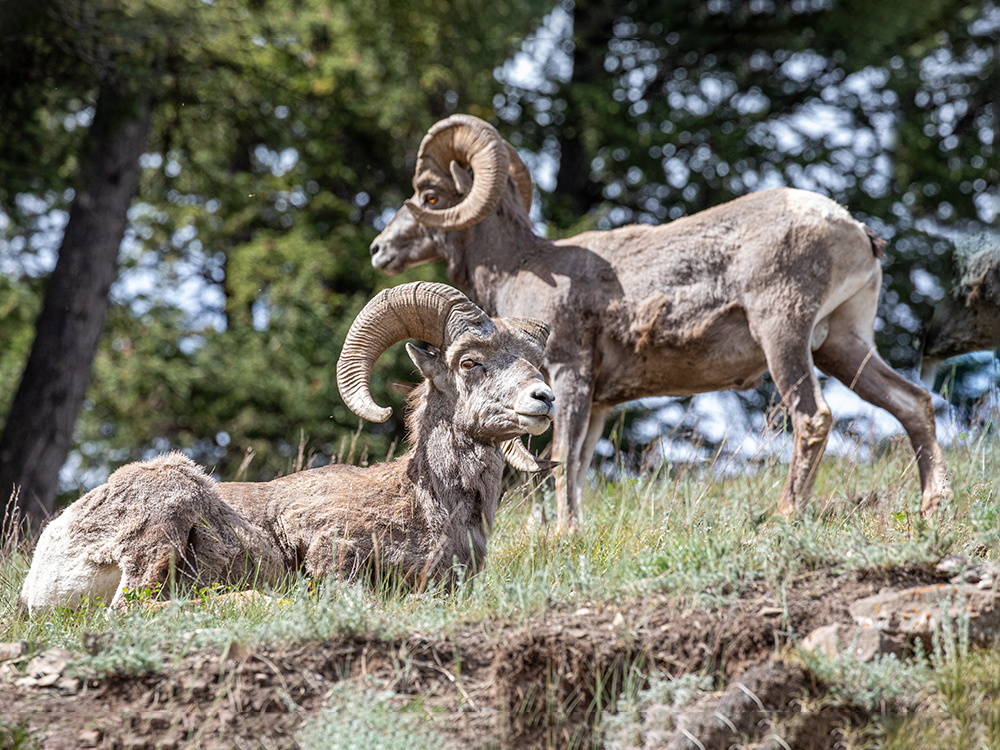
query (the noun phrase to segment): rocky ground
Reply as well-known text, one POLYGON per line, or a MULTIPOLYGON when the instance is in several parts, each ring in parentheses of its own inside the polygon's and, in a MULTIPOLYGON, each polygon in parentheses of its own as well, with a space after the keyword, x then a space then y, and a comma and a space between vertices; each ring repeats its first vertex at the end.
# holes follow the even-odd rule
MULTIPOLYGON (((71 652, 55 649, 40 651, 22 643, 0 644, 0 713, 8 727, 21 727, 28 738, 22 748, 295 748, 295 735, 304 720, 326 706, 338 681, 363 681, 392 691, 401 707, 418 697, 436 729, 459 747, 588 747, 597 713, 613 705, 628 675, 661 673, 673 677, 706 670, 717 687, 680 711, 665 705, 644 707, 633 728, 616 741, 620 747, 663 748, 726 747, 730 737, 742 737, 743 747, 834 748, 844 728, 862 725, 868 717, 858 708, 809 700, 824 695, 824 687, 795 657, 794 645, 831 654, 849 651, 863 661, 885 651, 907 655, 916 639, 927 639, 943 617, 962 617, 969 622, 973 642, 992 642, 1000 628, 1000 602, 994 568, 945 559, 940 565, 832 576, 821 573, 798 577, 780 595, 764 586, 715 611, 650 599, 609 606, 552 611, 525 624, 473 623, 449 633, 415 634, 394 641, 351 637, 319 643, 283 644, 251 648, 234 645, 225 653, 193 653, 165 672, 97 677, 70 673, 71 652)), ((113 635, 89 636, 80 650, 100 651, 113 635)))

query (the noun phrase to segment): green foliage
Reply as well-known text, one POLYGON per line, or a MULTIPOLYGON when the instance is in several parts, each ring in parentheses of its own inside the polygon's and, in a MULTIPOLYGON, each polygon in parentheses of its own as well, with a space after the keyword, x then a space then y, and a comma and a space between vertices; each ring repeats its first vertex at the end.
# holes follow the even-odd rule
MULTIPOLYGON (((359 421, 342 406, 334 384, 335 363, 344 335, 356 311, 387 281, 366 263, 374 224, 384 205, 401 200, 411 175, 405 159, 431 122, 459 108, 489 117, 488 103, 499 87, 491 74, 547 5, 539 0, 504 0, 491 4, 452 3, 447 13, 429 1, 265 2, 162 0, 124 4, 114 0, 48 1, 44 9, 7 14, 8 28, 18 31, 0 63, 0 126, 25 137, 0 143, 0 241, 0 257, 10 251, 15 282, 44 275, 51 216, 67 207, 94 98, 106 80, 155 92, 154 122, 110 313, 87 404, 78 424, 76 482, 88 485, 116 464, 178 445, 232 479, 250 450, 258 454, 251 476, 268 478, 314 459, 322 464, 345 452, 359 421)), ((376 369, 374 393, 382 402, 400 406, 413 370, 402 352, 391 352, 376 369)), ((356 453, 384 455, 403 437, 401 408, 391 422, 359 436, 356 453)), ((24 346, 19 337, 0 359, 0 385, 14 379, 24 346)), ((26 330, 0 331, 0 344, 26 330)), ((31 305, 18 305, 19 315, 30 316, 31 305)), ((411 279, 441 273, 428 268, 411 279)))
POLYGON ((833 700, 861 707, 874 714, 865 734, 883 750, 898 750, 935 747, 978 748, 1000 748, 1000 651, 995 646, 981 650, 971 649, 968 642, 969 622, 960 617, 954 622, 945 617, 943 629, 934 633, 932 650, 925 655, 918 640, 915 655, 902 661, 891 655, 882 655, 870 663, 858 662, 849 651, 833 659, 802 652, 800 657, 807 668, 827 685, 833 700))
POLYGON ((392 607, 402 605, 405 595, 391 596, 382 602, 362 585, 345 586, 332 580, 313 587, 301 582, 281 595, 288 605, 281 608, 280 615, 263 624, 254 637, 267 641, 291 641, 296 642, 323 641, 334 637, 366 634, 378 637, 396 637, 406 632, 406 628, 396 624, 380 604, 386 602, 392 607))
POLYGON ((936 666, 929 703, 924 713, 887 721, 884 747, 888 750, 923 747, 1000 748, 1000 651, 994 648, 983 651, 974 651, 936 666))
MULTIPOLYGON (((656 542, 635 559, 655 587, 676 593, 698 592, 701 597, 727 597, 744 590, 755 581, 763 581, 780 588, 781 582, 797 575, 879 568, 923 561, 935 561, 958 542, 953 527, 921 523, 916 502, 919 487, 903 465, 900 446, 891 459, 889 474, 874 474, 864 465, 847 462, 823 462, 817 475, 816 499, 792 525, 773 514, 774 507, 762 507, 753 499, 765 496, 782 485, 784 466, 773 462, 767 470, 721 479, 711 466, 696 472, 681 467, 676 476, 649 487, 649 502, 663 508, 664 524, 656 542), (876 485, 887 499, 873 507, 864 506, 865 487, 876 485)), ((963 514, 964 535, 991 535, 990 521, 968 518, 963 514)))
MULTIPOLYGON (((368 292, 331 289, 331 283, 352 273, 350 259, 294 229, 284 234, 264 232, 230 252, 228 267, 234 309, 246 309, 246 315, 235 314, 224 331, 207 328, 192 333, 176 310, 157 308, 137 319, 128 308, 116 308, 108 321, 112 339, 99 351, 90 392, 92 404, 81 423, 81 437, 91 463, 98 465, 125 460, 163 449, 166 441, 189 449, 196 459, 212 467, 224 478, 233 479, 248 449, 260 455, 247 478, 267 478, 299 468, 296 439, 304 437, 304 465, 317 458, 322 464, 345 454, 344 439, 356 431, 359 420, 342 405, 335 383, 336 363, 349 325, 368 297, 368 292), (250 311, 260 298, 266 300, 266 320, 255 319, 250 311)), ((373 394, 383 403, 399 403, 399 390, 393 391, 393 377, 413 381, 405 352, 399 347, 385 355, 374 373, 373 394)), ((399 438, 402 414, 399 408, 393 422, 362 431, 356 451, 385 455, 392 440, 399 438)))
POLYGON ((609 750, 622 750, 640 745, 644 740, 641 729, 644 712, 655 706, 665 706, 675 709, 683 709, 711 692, 714 686, 712 676, 687 673, 674 677, 657 673, 650 676, 647 686, 643 687, 637 683, 622 692, 612 712, 606 713, 601 720, 603 746, 609 750))
MULTIPOLYGON (((712 465, 697 471, 678 466, 656 479, 622 480, 587 489, 587 519, 577 534, 565 537, 530 521, 538 505, 552 510, 552 494, 534 485, 512 487, 501 506, 483 574, 448 595, 433 590, 416 596, 401 588, 373 592, 364 587, 297 579, 257 600, 217 597, 218 589, 187 591, 168 603, 153 602, 151 592, 135 592, 136 605, 124 613, 95 603, 29 620, 14 604, 27 569, 27 551, 14 545, 0 555, 0 614, 5 624, 4 639, 85 651, 89 640, 103 645, 73 662, 72 673, 80 677, 162 671, 198 649, 225 655, 237 645, 316 643, 341 638, 405 639, 412 633, 450 633, 477 622, 485 640, 496 637, 498 624, 515 627, 553 611, 618 607, 624 602, 695 604, 712 608, 729 606, 741 592, 758 598, 762 581, 780 595, 804 578, 936 561, 941 555, 957 554, 995 560, 1000 556, 996 503, 1000 480, 995 473, 1000 443, 986 436, 945 450, 956 493, 955 503, 925 528, 915 521, 918 494, 914 468, 902 449, 880 452, 862 464, 839 458, 822 461, 813 508, 793 527, 770 517, 787 467, 775 461, 727 479, 712 465)), ((926 658, 859 663, 846 657, 832 661, 802 656, 804 664, 827 686, 829 702, 871 709, 873 722, 863 731, 882 747, 990 747, 996 736, 998 653, 970 648, 961 620, 943 628, 926 658)), ((608 744, 626 742, 649 705, 684 706, 717 686, 705 674, 677 675, 667 681, 637 657, 606 678, 606 695, 619 695, 615 715, 601 718, 608 744)), ((303 731, 302 742, 323 744, 350 720, 358 737, 373 733, 426 732, 422 706, 392 694, 356 693, 344 685, 333 694, 329 711, 303 731)))
POLYGON ((800 653, 804 666, 826 685, 834 701, 860 707, 869 712, 898 713, 915 710, 920 704, 923 690, 933 674, 928 664, 920 653, 914 658, 902 660, 891 654, 880 654, 870 662, 858 661, 849 650, 835 658, 831 659, 804 652, 800 653))
POLYGON ((306 750, 366 750, 377 747, 386 750, 409 749, 427 742, 439 748, 449 747, 444 738, 422 725, 418 713, 398 709, 399 697, 390 692, 378 692, 370 687, 339 684, 332 689, 329 707, 323 709, 317 718, 308 720, 296 736, 299 746, 306 750))
MULTIPOLYGON (((141 675, 157 671, 163 668, 168 658, 163 649, 162 636, 174 636, 173 640, 179 640, 176 633, 164 632, 162 627, 157 629, 149 628, 144 630, 130 629, 126 637, 112 631, 107 645, 96 653, 81 656, 68 664, 68 673, 81 679, 102 678, 113 675, 141 675)), ((83 643, 79 641, 71 646, 78 651, 83 643)), ((112 621, 112 626, 118 624, 112 621)))
POLYGON ((31 729, 26 722, 11 722, 5 719, 0 719, 0 746, 5 750, 34 750, 40 747, 40 740, 33 735, 31 729))
POLYGON ((923 271, 943 279, 951 246, 941 236, 984 228, 996 221, 1000 162, 997 157, 998 116, 992 102, 1000 80, 995 44, 998 20, 996 4, 969 0, 803 3, 680 2, 676 0, 562 2, 560 12, 572 18, 572 44, 553 46, 545 61, 546 80, 521 86, 511 77, 496 108, 516 146, 558 155, 560 168, 554 192, 542 193, 543 215, 559 228, 571 227, 587 212, 604 228, 633 222, 658 223, 710 207, 752 190, 784 184, 825 192, 843 203, 889 240, 879 348, 896 367, 915 364, 920 324, 938 294, 915 282, 923 271))
POLYGON ((0 424, 3 421, 20 378, 34 335, 34 322, 40 308, 40 299, 33 283, 29 280, 16 280, 0 275, 0 424))

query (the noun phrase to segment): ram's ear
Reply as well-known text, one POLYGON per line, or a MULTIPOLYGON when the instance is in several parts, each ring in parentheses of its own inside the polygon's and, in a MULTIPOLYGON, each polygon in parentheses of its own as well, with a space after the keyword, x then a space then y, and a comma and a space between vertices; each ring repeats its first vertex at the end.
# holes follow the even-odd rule
POLYGON ((406 351, 423 378, 427 380, 439 389, 443 388, 447 381, 447 369, 440 352, 437 348, 433 347, 426 349, 421 349, 410 343, 406 343, 406 351))
POLYGON ((456 189, 459 194, 464 196, 468 194, 472 187, 473 183, 473 177, 469 169, 464 167, 458 162, 454 160, 450 162, 450 171, 454 181, 456 189))

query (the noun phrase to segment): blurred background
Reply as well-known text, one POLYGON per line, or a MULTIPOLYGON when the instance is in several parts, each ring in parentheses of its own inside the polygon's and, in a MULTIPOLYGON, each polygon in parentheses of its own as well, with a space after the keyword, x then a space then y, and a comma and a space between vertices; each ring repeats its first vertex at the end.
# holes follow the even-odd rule
MULTIPOLYGON (((454 0, 164 0, 122 3, 105 0, 37 0, 0 11, 0 495, 18 484, 23 511, 37 515, 101 482, 119 464, 180 446, 223 479, 264 479, 312 464, 383 457, 404 439, 400 404, 415 375, 401 347, 387 353, 375 370, 375 400, 397 406, 393 420, 361 429, 335 391, 335 361, 353 316, 377 289, 417 278, 446 280, 441 263, 390 278, 370 268, 367 246, 409 194, 417 144, 431 123, 458 111, 488 119, 520 151, 537 184, 533 219, 550 238, 637 222, 665 222, 761 188, 790 184, 834 197, 888 241, 877 341, 885 359, 915 378, 921 323, 950 287, 952 244, 997 226, 1000 213, 1000 6, 993 1, 914 0, 632 0, 454 0)), ((763 451, 787 450, 774 391, 767 382, 756 391, 648 401, 623 409, 599 449, 608 471, 621 466, 614 451, 627 449, 631 466, 732 454, 734 471, 763 451)), ((943 439, 993 428, 998 371, 990 352, 951 361, 940 381, 943 439)), ((847 389, 832 381, 826 389, 838 426, 830 450, 865 452, 899 430, 891 416, 860 407, 847 389)))

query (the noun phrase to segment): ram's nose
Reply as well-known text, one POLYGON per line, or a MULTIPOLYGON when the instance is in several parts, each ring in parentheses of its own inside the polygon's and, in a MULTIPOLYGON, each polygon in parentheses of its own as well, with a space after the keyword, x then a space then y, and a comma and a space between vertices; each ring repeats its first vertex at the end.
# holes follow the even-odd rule
POLYGON ((374 268, 383 269, 390 263, 391 259, 387 251, 386 245, 377 236, 371 244, 369 249, 371 257, 371 262, 374 268))
POLYGON ((548 430, 554 420, 554 403, 555 397, 551 389, 543 383, 539 382, 522 391, 517 409, 519 424, 523 431, 533 435, 539 435, 548 430))
POLYGON ((531 398, 546 405, 546 409, 550 414, 554 409, 554 405, 555 395, 548 385, 541 383, 533 388, 529 393, 531 398))
POLYGON ((544 417, 550 420, 554 419, 554 404, 555 396, 551 389, 543 381, 530 387, 522 396, 521 407, 518 411, 524 416, 544 417))

